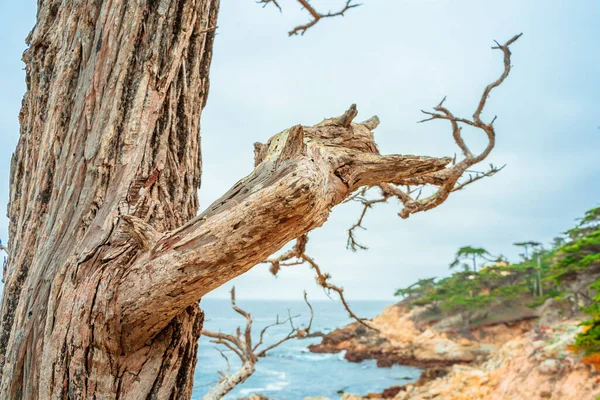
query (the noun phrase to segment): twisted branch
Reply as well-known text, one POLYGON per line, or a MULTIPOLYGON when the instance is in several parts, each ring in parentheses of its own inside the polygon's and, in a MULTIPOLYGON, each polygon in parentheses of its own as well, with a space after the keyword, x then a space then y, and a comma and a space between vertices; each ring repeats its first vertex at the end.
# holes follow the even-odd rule
POLYGON ((343 293, 343 288, 329 283, 330 275, 322 272, 318 264, 310 257, 305 252, 308 239, 307 233, 298 238, 293 248, 278 257, 265 260, 263 263, 271 263, 270 271, 276 276, 281 267, 299 265, 306 263, 316 271, 316 283, 320 286, 328 293, 333 290, 337 293, 344 307, 348 312, 350 317, 366 327, 378 331, 378 330, 366 322, 366 319, 358 317, 352 310, 343 293))
POLYGON ((280 12, 282 12, 282 8, 281 7, 278 3, 277 0, 259 0, 255 2, 259 3, 257 4, 262 4, 263 8, 267 6, 268 4, 272 4, 278 8, 280 12))
POLYGON ((258 342, 253 346, 251 337, 253 320, 251 314, 237 306, 235 295, 235 288, 231 289, 231 299, 232 309, 245 318, 246 322, 243 336, 241 333, 241 328, 237 327, 235 335, 207 330, 202 330, 202 335, 215 339, 210 342, 222 345, 233 351, 239 357, 242 362, 256 362, 258 358, 263 357, 271 350, 289 340, 297 338, 304 338, 311 335, 312 324, 314 317, 314 310, 307 297, 307 293, 304 291, 304 300, 310 311, 310 317, 309 322, 306 328, 302 328, 296 327, 292 321, 300 315, 289 315, 286 319, 280 320, 278 315, 275 322, 264 327, 260 332, 258 342), (270 328, 290 323, 291 329, 287 336, 269 346, 259 350, 259 348, 264 342, 264 335, 270 328))
POLYGON ((429 117, 418 122, 425 122, 439 119, 450 122, 453 137, 464 158, 458 164, 455 157, 451 166, 441 170, 416 177, 411 177, 403 181, 401 185, 386 183, 375 185, 381 192, 380 198, 372 199, 364 199, 365 189, 348 200, 357 201, 363 203, 363 209, 358 220, 348 231, 348 247, 353 250, 368 248, 356 242, 355 233, 356 228, 364 229, 362 223, 367 210, 375 204, 384 202, 393 197, 397 198, 404 206, 398 215, 402 218, 407 218, 412 214, 434 208, 446 200, 450 193, 458 191, 471 184, 484 178, 492 176, 502 170, 504 166, 500 167, 490 164, 486 171, 470 171, 469 168, 485 159, 491 152, 495 144, 495 117, 488 123, 481 121, 481 114, 493 89, 501 85, 508 76, 511 69, 511 52, 509 46, 519 39, 522 34, 518 34, 502 45, 496 42, 497 46, 491 48, 503 51, 504 68, 500 77, 485 87, 472 119, 457 117, 444 105, 446 97, 435 107, 433 112, 421 110, 429 117), (461 124, 483 130, 489 142, 486 147, 480 154, 474 155, 463 138, 461 124), (425 186, 437 187, 434 193, 421 200, 420 196, 425 186), (461 181, 466 172, 469 178, 461 181), (406 186, 406 190, 401 189, 400 186, 406 186), (412 195, 417 192, 417 197, 412 195))
POLYGON ((269 351, 292 339, 311 337, 312 324, 314 317, 314 310, 308 299, 305 291, 304 299, 310 311, 310 319, 306 328, 296 327, 293 323, 293 319, 299 317, 290 315, 284 320, 280 320, 278 315, 274 324, 268 325, 261 330, 257 344, 252 346, 252 324, 253 320, 251 314, 238 306, 236 302, 234 286, 231 291, 231 301, 232 309, 245 318, 246 324, 243 335, 240 326, 236 330, 236 334, 229 334, 207 330, 202 330, 202 335, 212 338, 211 342, 223 346, 232 351, 239 357, 243 366, 233 374, 229 374, 230 368, 229 358, 219 349, 218 350, 227 362, 227 372, 218 371, 221 378, 217 384, 204 396, 205 400, 219 399, 249 378, 254 372, 254 366, 260 357, 265 357, 269 351), (276 342, 262 349, 258 348, 263 345, 264 335, 270 328, 289 323, 291 329, 288 334, 276 342))
MULTIPOLYGON (((317 11, 309 2, 309 0, 297 0, 301 5, 311 16, 311 20, 307 23, 296 27, 287 33, 289 36, 298 35, 303 35, 310 28, 318 23, 321 19, 341 16, 343 17, 348 10, 359 6, 362 4, 353 4, 353 0, 347 0, 344 6, 338 11, 334 12, 330 11, 324 14, 317 11)), ((277 0, 258 0, 257 3, 262 4, 263 8, 270 4, 272 4, 279 9, 280 13, 282 9, 277 0)))
MULTIPOLYGON (((412 213, 429 210, 441 204, 452 192, 498 171, 495 167, 485 173, 473 175, 463 183, 458 180, 475 164, 486 158, 494 146, 495 136, 493 122, 485 123, 480 119, 481 108, 490 92, 504 80, 510 69, 510 52, 508 47, 516 38, 499 47, 505 54, 505 71, 500 78, 487 87, 472 120, 456 117, 441 103, 429 114, 430 119, 444 119, 450 121, 453 136, 464 157, 461 162, 448 158, 393 154, 387 155, 379 153, 372 130, 377 126, 378 118, 372 118, 362 123, 354 123, 355 107, 351 107, 342 117, 329 118, 313 126, 296 125, 274 135, 264 144, 256 146, 255 168, 202 213, 177 229, 169 232, 152 232, 148 235, 138 235, 140 256, 135 259, 119 282, 119 310, 122 328, 122 343, 127 352, 134 351, 160 332, 185 306, 194 304, 207 293, 260 263, 291 240, 302 237, 325 222, 332 208, 362 188, 377 187, 384 191, 383 197, 396 197, 405 205, 399 216, 406 218, 412 213), (481 129, 488 136, 488 145, 481 154, 473 155, 462 137, 460 127, 465 124, 481 129), (438 188, 432 195, 422 198, 422 186, 438 188), (181 291, 182 273, 190 283, 181 291)), ((315 263, 298 246, 283 260, 274 260, 271 266, 274 273, 284 264, 315 263)), ((316 269, 318 283, 329 292, 333 290, 342 296, 342 289, 328 283, 329 276, 316 269)), ((141 228, 147 234, 146 225, 133 221, 133 237, 141 228)))
POLYGON ((319 22, 321 19, 339 16, 344 16, 345 12, 351 9, 359 6, 361 4, 352 4, 353 0, 347 0, 345 5, 340 11, 334 12, 329 11, 328 13, 324 14, 318 12, 309 4, 308 0, 297 0, 309 13, 313 19, 307 23, 296 27, 288 33, 289 36, 298 35, 298 34, 303 35, 310 28, 319 22))

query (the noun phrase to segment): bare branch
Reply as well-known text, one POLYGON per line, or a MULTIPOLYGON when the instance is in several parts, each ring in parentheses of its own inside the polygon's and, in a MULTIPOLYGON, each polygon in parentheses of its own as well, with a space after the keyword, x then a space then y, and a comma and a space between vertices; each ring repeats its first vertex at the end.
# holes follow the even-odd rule
POLYGON ((290 315, 281 322, 277 316, 275 323, 268 325, 261 330, 258 343, 252 348, 251 336, 252 318, 250 313, 237 306, 235 298, 235 288, 231 289, 231 298, 232 308, 246 319, 246 326, 244 330, 244 335, 242 338, 240 326, 236 330, 237 336, 206 330, 202 330, 202 334, 208 337, 215 338, 212 342, 224 346, 238 355, 242 362, 241 368, 232 375, 229 374, 230 366, 227 356, 220 350, 219 351, 226 361, 228 367, 226 373, 220 372, 221 378, 215 387, 212 388, 204 397, 205 400, 219 399, 234 389, 237 385, 242 383, 248 379, 254 372, 254 367, 259 358, 266 356, 268 352, 286 342, 293 339, 299 339, 307 337, 311 334, 312 323, 314 316, 314 310, 307 298, 306 291, 304 294, 304 299, 310 311, 310 319, 307 328, 297 328, 293 323, 293 319, 299 317, 290 315), (263 343, 265 333, 272 327, 281 325, 289 323, 291 328, 290 332, 284 337, 272 344, 262 349, 258 349, 263 343))
POLYGON ((451 163, 452 159, 448 157, 439 158, 423 156, 403 155, 382 155, 378 154, 347 150, 345 155, 352 161, 347 163, 336 171, 336 175, 348 186, 350 190, 354 190, 360 187, 377 185, 382 182, 401 184, 409 177, 413 178, 438 171, 443 171, 445 167, 451 163))
POLYGON ((491 91, 505 80, 511 69, 510 51, 509 46, 517 40, 522 34, 519 34, 510 39, 505 45, 499 45, 493 48, 502 50, 504 55, 504 69, 502 74, 497 80, 486 86, 472 120, 455 117, 447 108, 443 106, 444 100, 434 109, 437 113, 423 112, 431 117, 426 120, 441 119, 448 120, 451 124, 454 139, 466 158, 451 167, 439 172, 428 174, 432 180, 427 181, 427 176, 411 178, 410 183, 417 181, 438 185, 439 189, 432 195, 424 199, 416 200, 403 196, 404 209, 400 213, 401 218, 406 218, 411 214, 421 211, 425 211, 435 207, 443 202, 451 192, 459 190, 476 181, 499 172, 502 168, 491 167, 488 172, 471 176, 465 183, 457 183, 460 177, 473 165, 478 163, 487 157, 495 145, 495 130, 493 124, 496 118, 489 123, 484 123, 480 117, 491 91), (480 129, 485 133, 488 139, 488 144, 480 155, 473 155, 462 138, 460 123, 480 129))
POLYGON ((397 188, 394 185, 383 183, 376 186, 381 190, 381 196, 375 199, 365 199, 366 189, 361 190, 351 197, 346 201, 354 201, 361 202, 363 206, 362 211, 357 222, 348 229, 347 247, 353 251, 362 250, 367 250, 368 247, 356 241, 355 230, 359 228, 365 230, 366 230, 362 223, 366 214, 367 210, 373 207, 373 205, 380 203, 386 203, 391 198, 395 197, 402 201, 410 201, 410 194, 417 192, 417 200, 421 193, 423 186, 419 186, 413 189, 407 188, 406 193, 397 188))
POLYGON ((504 169, 505 165, 501 167, 497 167, 491 163, 489 168, 486 172, 476 171, 471 174, 470 175, 469 179, 464 182, 457 182, 457 185, 453 188, 452 192, 458 191, 462 189, 466 186, 486 177, 490 177, 504 169))
POLYGON ((304 294, 304 300, 308 307, 310 311, 310 318, 309 323, 306 329, 307 334, 309 334, 312 328, 312 325, 314 317, 314 310, 312 306, 308 300, 307 293, 305 289, 304 294))
POLYGON ((215 347, 215 348, 225 360, 227 365, 227 368, 226 372, 218 371, 219 375, 226 379, 229 374, 230 374, 231 366, 229 360, 229 359, 223 351, 217 347, 215 347))
POLYGON ((330 275, 322 272, 317 263, 305 253, 306 247, 308 240, 308 235, 306 234, 298 238, 294 247, 277 258, 266 259, 263 263, 271 263, 271 268, 270 269, 272 273, 276 274, 285 261, 292 259, 296 259, 302 262, 294 262, 293 265, 303 264, 305 262, 309 264, 315 271, 317 275, 316 279, 317 283, 327 291, 335 291, 338 295, 344 307, 348 312, 351 318, 355 319, 359 323, 371 329, 378 330, 370 325, 365 321, 367 320, 357 316, 350 307, 343 293, 343 288, 334 285, 328 282, 330 275))
MULTIPOLYGON (((343 17, 348 10, 359 6, 362 4, 353 4, 353 0, 347 0, 344 6, 338 11, 334 12, 330 11, 327 13, 319 13, 309 2, 309 0, 296 0, 301 5, 303 9, 307 11, 311 18, 311 19, 308 23, 297 26, 292 30, 288 32, 288 36, 299 35, 303 35, 310 28, 318 23, 321 19, 341 16, 343 17)), ((263 8, 272 3, 282 13, 282 9, 277 0, 257 0, 255 3, 262 4, 263 8)))
POLYGON ((356 228, 360 227, 366 211, 372 204, 386 201, 393 196, 397 198, 403 203, 404 209, 398 214, 403 218, 407 218, 412 214, 434 208, 446 200, 450 193, 461 190, 466 186, 484 178, 489 177, 502 170, 504 166, 499 168, 490 163, 490 169, 485 172, 472 172, 465 181, 460 182, 460 178, 467 172, 470 167, 482 161, 489 155, 495 144, 495 130, 493 124, 497 118, 495 116, 490 123, 484 123, 481 119, 481 115, 492 90, 501 85, 508 76, 511 69, 511 53, 509 48, 522 34, 515 36, 503 45, 499 44, 492 48, 502 50, 504 57, 504 69, 500 77, 485 88, 471 120, 457 117, 444 105, 446 97, 434 108, 434 112, 422 111, 428 118, 418 122, 425 122, 435 120, 446 120, 450 122, 454 140, 464 156, 463 160, 458 162, 454 159, 450 167, 431 173, 427 173, 420 176, 413 176, 403 182, 406 186, 415 185, 430 185, 439 187, 433 194, 422 199, 420 197, 421 189, 419 189, 417 197, 413 198, 410 191, 405 191, 389 183, 399 183, 388 181, 378 185, 382 190, 382 197, 375 200, 361 200, 365 206, 357 223, 350 228, 348 243, 353 250, 367 247, 356 244, 353 233, 356 228), (478 155, 473 154, 464 140, 460 123, 469 126, 482 130, 486 134, 488 141, 486 148, 478 155))
MULTIPOLYGON (((251 315, 237 306, 235 296, 235 287, 232 287, 231 292, 231 297, 232 309, 242 316, 246 319, 246 328, 244 332, 245 346, 247 347, 246 352, 250 351, 252 347, 252 339, 251 335, 252 319, 251 315)), ((238 337, 241 336, 238 332, 238 337)))
MULTIPOLYGON (((504 70, 502 75, 495 81, 490 84, 486 87, 482 96, 479 104, 473 116, 473 119, 476 123, 481 124, 480 116, 486 104, 488 98, 492 90, 502 84, 504 80, 508 77, 511 67, 511 52, 509 46, 512 44, 522 36, 522 32, 521 34, 516 35, 503 45, 501 45, 497 42, 497 46, 491 49, 499 49, 503 51, 504 55, 504 70)), ((494 116, 494 120, 496 119, 494 116)))
POLYGON ((201 334, 208 337, 215 338, 210 342, 217 344, 223 345, 235 353, 240 359, 243 362, 247 361, 243 351, 244 351, 243 345, 239 342, 235 336, 231 335, 214 332, 206 330, 202 330, 201 334))
POLYGON ((282 9, 278 3, 277 0, 258 0, 257 3, 263 5, 263 8, 267 6, 268 4, 272 4, 278 8, 281 13, 282 11, 282 9))
POLYGON ((342 303, 348 312, 351 318, 355 319, 359 323, 366 327, 374 330, 379 331, 377 328, 375 328, 366 322, 367 320, 359 317, 354 313, 345 298, 343 292, 343 288, 334 285, 329 283, 330 275, 322 273, 318 265, 309 257, 304 254, 303 259, 309 263, 315 270, 317 274, 317 278, 316 279, 318 284, 327 290, 332 290, 338 293, 339 296, 342 303))
POLYGON ((352 226, 348 229, 348 233, 347 248, 349 248, 353 251, 357 251, 357 249, 366 250, 368 249, 368 247, 357 242, 356 240, 354 231, 358 228, 365 229, 362 225, 363 220, 366 214, 367 210, 371 208, 374 204, 386 202, 391 197, 391 193, 386 192, 382 198, 373 200, 367 200, 363 198, 356 199, 361 202, 363 206, 363 209, 361 213, 357 222, 352 226))
POLYGON ((289 32, 289 36, 298 35, 298 34, 303 35, 310 28, 319 22, 321 19, 339 16, 344 16, 345 12, 353 8, 360 6, 362 4, 353 4, 353 0, 347 0, 346 3, 342 9, 336 12, 329 11, 328 13, 324 14, 318 12, 309 4, 308 0, 297 0, 303 7, 312 17, 311 21, 305 24, 297 26, 289 32))
POLYGON ((266 326, 261 330, 257 344, 254 346, 253 351, 257 352, 257 350, 263 343, 264 336, 267 331, 271 328, 275 326, 279 326, 282 325, 287 324, 288 320, 287 319, 282 321, 279 320, 279 316, 277 316, 275 322, 266 326))

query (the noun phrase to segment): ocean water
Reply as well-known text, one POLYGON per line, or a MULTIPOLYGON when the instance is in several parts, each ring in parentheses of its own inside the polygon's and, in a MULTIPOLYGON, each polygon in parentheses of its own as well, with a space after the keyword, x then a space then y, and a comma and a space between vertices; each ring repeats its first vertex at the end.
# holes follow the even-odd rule
MULTIPOLYGON (((378 368, 373 360, 356 363, 351 363, 343 359, 343 354, 312 354, 306 348, 311 344, 320 342, 320 337, 300 340, 290 340, 270 352, 268 356, 259 360, 254 375, 228 395, 225 399, 235 399, 257 393, 276 399, 300 400, 308 396, 323 396, 335 399, 341 398, 343 392, 362 394, 381 391, 393 385, 401 385, 418 379, 421 370, 412 367, 396 366, 389 368, 378 368)), ((300 315, 295 321, 296 326, 307 325, 310 314, 304 301, 288 301, 238 300, 238 305, 253 315, 254 344, 263 327, 274 322, 277 315, 281 318, 288 317, 288 311, 293 315, 300 315)), ((218 370, 227 371, 227 363, 207 337, 202 337, 199 345, 198 362, 194 379, 193 400, 199 400, 219 378, 218 370)), ((204 329, 232 334, 238 326, 245 327, 245 320, 233 311, 228 300, 204 299, 201 305, 206 314, 204 329)), ((315 311, 313 331, 329 332, 338 327, 343 327, 352 321, 339 301, 311 301, 315 311)), ((378 301, 354 301, 350 304, 359 316, 369 318, 376 316, 390 303, 378 301)), ((290 330, 289 325, 272 327, 265 336, 265 343, 268 345, 287 335, 290 330)), ((230 361, 232 374, 241 363, 235 354, 230 351, 225 353, 230 361)))

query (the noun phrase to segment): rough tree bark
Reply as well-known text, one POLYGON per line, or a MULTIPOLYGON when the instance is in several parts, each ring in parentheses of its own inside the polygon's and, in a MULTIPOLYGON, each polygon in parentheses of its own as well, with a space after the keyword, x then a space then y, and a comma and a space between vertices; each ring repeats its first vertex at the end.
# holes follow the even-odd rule
POLYGON ((197 190, 200 185, 201 167, 198 121, 208 93, 208 75, 219 0, 140 1, 108 0, 39 1, 36 25, 27 40, 29 47, 24 55, 27 89, 20 114, 21 136, 11 164, 9 266, 2 304, 0 340, 2 375, 1 398, 9 399, 110 398, 189 398, 203 316, 195 302, 177 311, 151 340, 131 352, 123 352, 121 342, 121 318, 117 305, 120 280, 140 251, 118 226, 119 214, 136 216, 162 231, 174 229, 197 215, 197 190))
MULTIPOLYGON (((493 124, 484 124, 476 113, 474 124, 485 131, 491 143, 483 154, 474 158, 455 129, 454 137, 468 159, 450 167, 452 159, 379 154, 371 131, 379 124, 376 117, 355 125, 356 107, 352 107, 343 115, 312 126, 295 126, 272 137, 267 144, 256 144, 256 169, 197 217, 201 170, 199 119, 208 91, 208 75, 219 0, 105 0, 39 1, 37 24, 28 39, 29 47, 25 54, 27 89, 20 114, 21 136, 12 160, 10 184, 8 266, 2 303, 0 339, 1 397, 8 399, 61 399, 65 398, 142 399, 189 398, 203 316, 197 304, 203 295, 256 265, 290 241, 325 223, 331 209, 358 188, 384 184, 405 185, 428 183, 441 187, 435 198, 414 201, 399 191, 392 194, 404 200, 408 214, 432 208, 444 201, 468 166, 484 159, 493 146, 493 124)), ((463 123, 439 104, 435 118, 463 123)), ((508 44, 502 48, 509 66, 508 44)))

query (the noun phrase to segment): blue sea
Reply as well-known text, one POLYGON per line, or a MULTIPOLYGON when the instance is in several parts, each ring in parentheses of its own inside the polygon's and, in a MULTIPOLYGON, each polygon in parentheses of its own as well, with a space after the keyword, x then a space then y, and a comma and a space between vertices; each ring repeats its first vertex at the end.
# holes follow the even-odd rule
MULTIPOLYGON (((404 384, 418 379, 421 371, 416 368, 401 366, 389 368, 378 368, 374 360, 351 364, 343 358, 343 354, 313 354, 306 349, 310 344, 319 343, 321 338, 291 340, 271 351, 268 356, 259 360, 254 375, 225 398, 235 399, 257 393, 276 399, 301 400, 308 396, 323 396, 338 400, 344 392, 362 394, 381 391, 391 386, 404 384)), ((301 315, 294 320, 296 325, 305 326, 311 316, 304 301, 272 300, 239 300, 236 304, 253 315, 254 344, 263 327, 274 322, 277 315, 281 318, 286 318, 289 312, 293 315, 301 315)), ((199 345, 198 362, 194 379, 193 400, 199 400, 219 378, 218 370, 227 371, 227 363, 208 338, 202 337, 199 345)), ((229 300, 203 299, 201 305, 206 314, 204 329, 232 334, 238 326, 245 327, 245 319, 232 310, 229 300)), ((337 301, 311 301, 315 311, 313 331, 327 332, 352 322, 342 305, 337 301)), ((371 318, 377 315, 390 303, 378 301, 351 301, 352 308, 360 317, 371 318)), ((267 346, 287 335, 290 330, 289 325, 272 327, 265 336, 267 346)), ((225 353, 231 362, 231 374, 240 364, 236 355, 230 351, 225 353)))

